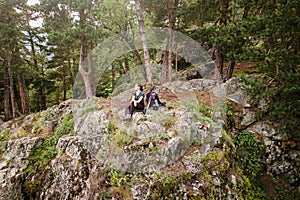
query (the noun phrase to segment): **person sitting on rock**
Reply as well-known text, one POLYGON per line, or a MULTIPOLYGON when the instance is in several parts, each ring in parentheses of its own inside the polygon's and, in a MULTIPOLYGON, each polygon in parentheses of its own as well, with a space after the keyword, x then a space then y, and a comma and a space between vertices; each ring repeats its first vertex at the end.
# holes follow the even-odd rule
POLYGON ((133 95, 129 104, 129 107, 125 110, 127 110, 127 113, 125 114, 129 114, 131 118, 135 110, 136 111, 144 111, 144 96, 145 96, 143 92, 143 86, 141 85, 136 84, 135 87, 135 91, 133 95))
POLYGON ((153 107, 153 109, 157 110, 159 106, 166 106, 166 102, 161 102, 158 95, 155 90, 156 90, 155 86, 153 86, 150 91, 151 92, 147 93, 146 98, 147 106, 148 104, 147 108, 149 108, 153 107))

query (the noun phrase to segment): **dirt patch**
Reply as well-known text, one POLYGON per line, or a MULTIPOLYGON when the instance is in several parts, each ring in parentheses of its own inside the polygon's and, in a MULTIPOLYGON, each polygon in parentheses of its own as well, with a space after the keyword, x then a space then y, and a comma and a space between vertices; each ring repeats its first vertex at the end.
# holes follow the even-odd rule
POLYGON ((209 92, 200 91, 196 91, 198 92, 195 92, 197 100, 199 104, 202 104, 206 106, 211 107, 211 98, 209 92))

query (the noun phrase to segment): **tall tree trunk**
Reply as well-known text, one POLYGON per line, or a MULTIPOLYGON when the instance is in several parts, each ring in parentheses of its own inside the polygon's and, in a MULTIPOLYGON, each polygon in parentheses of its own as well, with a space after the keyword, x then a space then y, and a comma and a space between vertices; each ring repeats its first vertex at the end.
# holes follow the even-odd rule
POLYGON ((10 103, 10 92, 9 79, 8 64, 7 59, 4 59, 3 65, 4 71, 3 77, 4 91, 4 108, 5 118, 8 120, 12 118, 11 108, 10 103))
POLYGON ((67 98, 67 86, 66 77, 66 73, 64 70, 63 75, 63 100, 64 102, 67 98))
POLYGON ((45 110, 47 107, 47 102, 46 89, 44 83, 45 76, 43 70, 41 74, 42 76, 42 78, 40 78, 40 90, 39 88, 40 92, 41 101, 40 104, 40 110, 45 110))
POLYGON ((169 29, 168 33, 169 31, 169 36, 168 51, 168 64, 167 62, 168 66, 168 81, 171 82, 172 80, 172 36, 173 38, 172 30, 172 26, 169 26, 168 31, 169 29))
POLYGON ((168 80, 169 82, 172 81, 172 46, 173 40, 172 42, 173 34, 173 28, 175 25, 175 20, 174 15, 177 9, 178 4, 178 0, 172 1, 174 0, 169 0, 167 4, 168 4, 168 36, 166 48, 164 55, 162 66, 162 70, 160 79, 160 83, 164 83, 166 80, 166 71, 168 71, 168 80))
POLYGON ((68 70, 70 78, 69 81, 70 86, 73 87, 74 83, 73 79, 74 81, 74 76, 72 70, 71 57, 69 57, 68 60, 68 67, 69 69, 68 70))
POLYGON ((67 94, 67 83, 66 78, 67 80, 67 74, 66 69, 67 71, 65 64, 65 57, 63 53, 62 56, 62 61, 61 65, 62 63, 63 73, 63 101, 65 101, 67 97, 66 98, 67 94))
MULTIPOLYGON (((93 92, 93 88, 91 84, 91 80, 90 78, 92 71, 90 60, 90 56, 88 54, 88 40, 86 37, 85 32, 83 32, 81 36, 80 49, 79 67, 79 71, 84 81, 86 98, 90 98, 94 96, 93 92), (86 55, 88 63, 87 70, 87 72, 84 68, 84 58, 86 55)), ((87 14, 86 14, 84 9, 81 9, 79 13, 80 18, 80 22, 78 23, 82 24, 86 23, 87 19, 87 14)))
MULTIPOLYGON (((165 49, 162 63, 162 66, 160 78, 160 84, 162 84, 166 82, 167 74, 168 58, 168 51, 166 50, 165 49)), ((166 49, 168 48, 167 46, 166 49)), ((168 44, 167 45, 168 47, 168 44)))
POLYGON ((178 5, 179 1, 180 0, 171 0, 171 2, 169 2, 169 13, 168 11, 169 25, 168 29, 169 35, 168 54, 168 80, 169 82, 172 81, 172 54, 173 36, 173 29, 175 25, 175 18, 174 16, 177 10, 178 5))
POLYGON ((230 80, 228 79, 232 78, 233 73, 235 64, 235 61, 230 61, 229 65, 228 66, 226 76, 226 80, 230 80))
POLYGON ((34 44, 33 37, 31 31, 28 31, 30 43, 31 51, 32 51, 33 63, 34 61, 34 66, 36 69, 37 71, 38 69, 38 65, 36 57, 36 53, 34 44))
POLYGON ((147 80, 148 84, 152 84, 153 83, 153 79, 152 68, 150 61, 150 57, 148 49, 148 47, 145 30, 144 23, 143 15, 142 12, 140 2, 140 0, 135 0, 137 14, 141 37, 143 47, 145 64, 146 72, 147 76, 147 80))
POLYGON ((21 100, 22 112, 23 115, 28 115, 30 113, 29 100, 28 94, 24 78, 24 75, 22 74, 18 74, 18 83, 20 96, 21 100))
POLYGON ((219 71, 220 77, 216 77, 219 78, 222 80, 223 78, 223 70, 224 62, 222 50, 219 48, 217 48, 216 55, 216 63, 218 71, 219 71))
POLYGON ((92 87, 90 82, 90 78, 89 77, 91 73, 91 68, 92 67, 88 66, 88 71, 85 71, 83 64, 84 64, 84 56, 83 43, 81 43, 80 52, 79 67, 79 71, 82 76, 84 82, 85 88, 86 98, 90 98, 93 97, 92 87))
POLYGON ((29 38, 30 42, 31 51, 33 60, 33 64, 36 70, 40 72, 42 77, 43 78, 39 78, 38 76, 39 84, 41 84, 37 87, 39 87, 40 99, 38 102, 39 111, 40 110, 45 110, 47 107, 47 98, 45 92, 45 87, 43 82, 44 74, 43 69, 40 70, 38 67, 38 63, 36 57, 36 52, 34 44, 33 37, 31 31, 28 31, 29 38))
POLYGON ((10 96, 12 111, 12 117, 15 118, 17 117, 17 105, 15 101, 15 95, 13 79, 10 67, 11 67, 12 53, 8 56, 7 62, 8 60, 8 65, 7 70, 9 78, 9 84, 10 96))
MULTIPOLYGON (((228 22, 228 16, 229 0, 221 0, 220 3, 220 17, 219 22, 220 20, 220 26, 224 25, 226 26, 228 22)), ((216 58, 217 69, 219 70, 222 81, 223 79, 223 75, 224 59, 224 55, 222 51, 219 47, 217 47, 216 58)))

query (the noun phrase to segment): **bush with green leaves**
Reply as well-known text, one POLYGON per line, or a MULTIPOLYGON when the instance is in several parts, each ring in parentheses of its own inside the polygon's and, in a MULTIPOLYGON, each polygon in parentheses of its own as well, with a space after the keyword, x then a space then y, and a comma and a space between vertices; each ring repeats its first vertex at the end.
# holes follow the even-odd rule
POLYGON ((243 131, 239 133, 238 134, 234 142, 237 152, 236 150, 237 163, 243 171, 244 174, 251 179, 251 180, 255 178, 261 170, 262 169, 263 161, 263 156, 262 152, 263 150, 263 146, 261 142, 253 135, 253 133, 247 131, 243 131))
POLYGON ((51 159, 57 155, 56 145, 59 139, 62 135, 69 134, 73 132, 73 115, 71 114, 67 114, 63 119, 61 123, 57 128, 55 133, 52 137, 46 138, 44 140, 42 144, 34 148, 30 153, 31 161, 36 164, 41 165, 46 165, 51 159))
POLYGON ((267 108, 265 112, 261 114, 262 118, 270 120, 277 124, 280 132, 281 133, 286 136, 287 139, 293 139, 300 140, 300 103, 299 99, 300 89, 300 73, 281 73, 273 77, 269 76, 261 76, 250 78, 245 77, 241 77, 241 81, 245 84, 243 90, 248 94, 252 101, 253 106, 258 105, 261 99, 265 99, 268 103, 266 104, 267 108))

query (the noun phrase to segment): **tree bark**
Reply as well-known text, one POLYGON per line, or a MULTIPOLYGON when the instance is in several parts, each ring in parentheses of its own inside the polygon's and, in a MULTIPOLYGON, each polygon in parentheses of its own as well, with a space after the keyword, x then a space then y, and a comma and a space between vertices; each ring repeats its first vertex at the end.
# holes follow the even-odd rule
POLYGON ((82 76, 84 82, 85 88, 86 98, 90 98, 93 97, 93 94, 91 85, 89 77, 91 73, 91 68, 89 65, 88 71, 85 71, 84 66, 83 68, 84 60, 84 54, 83 45, 81 42, 80 52, 79 67, 79 71, 82 76))
POLYGON ((67 71, 65 64, 65 57, 63 53, 62 56, 62 61, 61 65, 62 63, 63 73, 63 101, 65 101, 67 97, 66 98, 67 94, 67 83, 66 78, 67 80, 67 74, 66 69, 67 71))
POLYGON ((36 57, 36 53, 34 44, 33 37, 31 31, 28 31, 30 43, 32 54, 34 65, 34 66, 37 70, 38 66, 38 65, 36 57))
MULTIPOLYGON (((226 26, 228 22, 228 15, 229 1, 227 0, 221 0, 220 3, 220 17, 219 22, 220 20, 220 25, 224 25, 226 26)), ((217 69, 219 70, 221 78, 222 81, 223 79, 223 75, 224 59, 224 55, 220 47, 217 47, 216 57, 216 61, 217 69)))
POLYGON ((168 81, 171 82, 172 80, 172 36, 173 38, 172 30, 172 26, 170 25, 168 29, 169 35, 168 50, 168 64, 167 62, 168 66, 168 81))
POLYGON ((8 120, 12 118, 11 108, 10 103, 10 92, 9 79, 8 68, 8 64, 7 59, 4 59, 3 65, 4 71, 3 77, 4 91, 4 111, 6 120, 8 120))
POLYGON ((164 83, 165 82, 167 78, 166 75, 166 71, 168 71, 168 80, 169 82, 172 81, 172 46, 173 40, 172 42, 173 34, 173 27, 175 26, 175 22, 174 15, 177 9, 178 4, 178 0, 175 0, 173 3, 173 0, 169 0, 168 3, 168 36, 166 48, 164 55, 162 66, 162 70, 160 79, 160 83, 164 83))
POLYGON ((38 86, 39 88, 40 96, 40 100, 39 98, 38 104, 39 110, 43 110, 47 108, 47 98, 45 92, 45 88, 43 82, 44 75, 43 68, 41 71, 38 67, 38 63, 36 57, 36 52, 34 44, 33 37, 31 31, 28 31, 29 39, 31 50, 33 61, 33 65, 37 71, 41 73, 42 78, 38 77, 37 80, 39 81, 40 85, 38 86))
POLYGON ((24 75, 22 74, 18 74, 18 83, 20 96, 21 100, 22 112, 23 115, 28 115, 30 113, 29 100, 28 94, 24 78, 24 75))
POLYGON ((231 79, 233 74, 235 63, 235 61, 230 61, 230 62, 227 69, 226 77, 226 81, 230 79, 230 77, 231 79))
MULTIPOLYGON (((88 40, 86 37, 85 32, 83 32, 81 36, 80 50, 79 67, 79 71, 83 79, 85 87, 85 94, 86 94, 85 98, 91 98, 94 96, 90 78, 92 71, 91 67, 90 58, 88 54, 88 40), (84 68, 84 57, 87 56, 88 61, 87 72, 84 68)), ((87 20, 87 14, 86 14, 84 9, 81 9, 79 13, 80 17, 80 24, 84 24, 87 20)))
POLYGON ((14 120, 17 116, 17 105, 15 101, 15 95, 13 79, 10 67, 12 58, 12 53, 10 53, 10 55, 8 57, 7 62, 8 60, 8 65, 7 70, 9 78, 9 82, 10 98, 12 110, 12 116, 14 120))
POLYGON ((64 70, 63 74, 64 78, 63 76, 63 100, 64 102, 67 98, 67 89, 66 74, 64 70))
POLYGON ((42 76, 42 78, 40 78, 40 90, 39 88, 40 92, 41 99, 40 106, 40 110, 45 110, 47 107, 47 100, 46 91, 44 83, 45 75, 43 70, 41 74, 42 76))
POLYGON ((146 67, 147 80, 148 84, 153 84, 153 80, 152 67, 150 61, 150 57, 148 49, 148 47, 145 30, 144 23, 143 15, 142 12, 140 2, 140 0, 135 0, 137 14, 141 37, 143 48, 144 53, 145 69, 146 67))
POLYGON ((71 57, 69 57, 68 60, 68 67, 69 69, 68 70, 70 78, 69 81, 71 87, 73 87, 74 83, 73 79, 74 81, 74 76, 72 70, 71 57))
POLYGON ((169 26, 168 31, 169 29, 169 35, 168 54, 168 80, 169 82, 172 81, 172 54, 173 36, 173 29, 175 25, 175 19, 174 14, 176 13, 179 1, 179 0, 172 0, 169 4, 169 26))
MULTIPOLYGON (((224 62, 222 50, 219 48, 217 48, 216 55, 216 65, 218 70, 220 74, 220 78, 222 81, 223 77, 223 70, 224 62)), ((219 78, 218 76, 217 78, 219 78)))
MULTIPOLYGON (((162 66, 160 78, 160 84, 162 84, 166 82, 167 74, 168 58, 168 51, 166 50, 165 49, 162 63, 162 66)), ((168 44, 167 45, 168 47, 168 44)), ((166 48, 167 50, 167 47, 166 48)))

